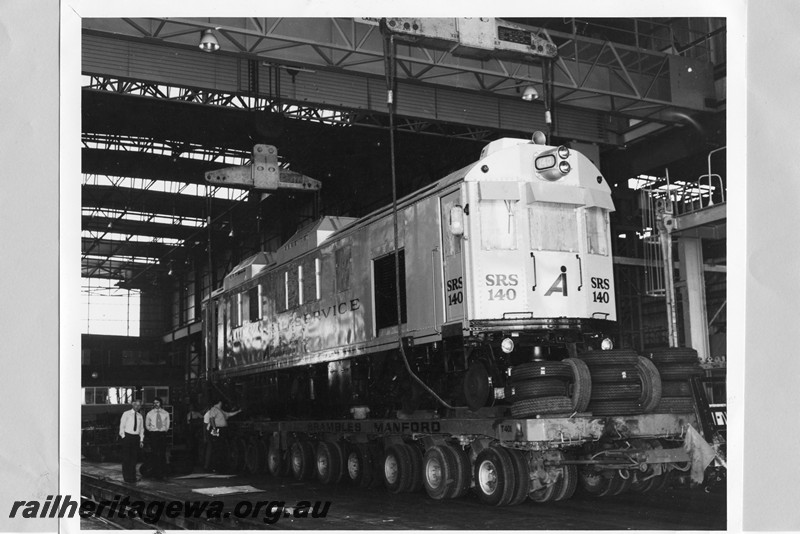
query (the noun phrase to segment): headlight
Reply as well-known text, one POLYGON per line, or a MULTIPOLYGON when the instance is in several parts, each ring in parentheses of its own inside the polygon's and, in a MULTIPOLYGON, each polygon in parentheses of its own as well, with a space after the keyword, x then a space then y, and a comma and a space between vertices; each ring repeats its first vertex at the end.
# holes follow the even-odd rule
POLYGON ((510 338, 504 338, 501 343, 501 349, 504 353, 508 354, 512 352, 514 349, 514 345, 515 347, 514 341, 510 338))
POLYGON ((614 345, 613 344, 612 340, 608 338, 604 338, 601 343, 601 349, 604 350, 612 350, 614 345))
POLYGON ((563 145, 558 147, 557 151, 558 155, 561 159, 565 159, 569 157, 570 153, 569 149, 565 146, 564 147, 563 145))
POLYGON ((558 167, 560 172, 564 174, 568 174, 570 172, 571 168, 570 164, 566 161, 561 161, 558 167))

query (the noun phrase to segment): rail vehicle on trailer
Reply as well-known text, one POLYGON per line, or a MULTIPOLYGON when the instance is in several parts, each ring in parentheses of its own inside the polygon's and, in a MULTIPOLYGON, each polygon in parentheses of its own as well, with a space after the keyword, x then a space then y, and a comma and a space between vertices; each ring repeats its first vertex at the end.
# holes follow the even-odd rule
MULTIPOLYGON (((614 209, 609 186, 596 166, 583 154, 565 147, 507 137, 487 144, 478 161, 364 218, 326 217, 301 230, 274 253, 259 253, 234 268, 203 306, 206 376, 212 395, 223 396, 244 409, 240 420, 230 420, 230 467, 332 482, 349 480, 366 486, 380 480, 391 493, 424 489, 436 499, 461 496, 472 487, 484 503, 498 505, 569 498, 580 483, 588 492, 604 495, 663 487, 672 471, 685 470, 689 458, 680 445, 688 426, 697 426, 690 399, 671 392, 684 402, 663 403, 660 364, 676 365, 670 378, 678 384, 695 372, 689 352, 667 351, 646 359, 632 351, 612 350, 616 316, 609 216, 614 209)), ((213 171, 206 180, 221 183, 225 171, 213 171)))

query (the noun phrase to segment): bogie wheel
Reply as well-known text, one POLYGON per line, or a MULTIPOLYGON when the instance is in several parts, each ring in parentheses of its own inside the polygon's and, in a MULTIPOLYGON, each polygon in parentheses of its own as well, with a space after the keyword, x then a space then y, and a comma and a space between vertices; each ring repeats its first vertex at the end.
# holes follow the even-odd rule
POLYGON ((456 460, 455 456, 449 448, 445 445, 437 445, 428 449, 425 453, 423 459, 423 481, 425 490, 430 497, 435 500, 441 500, 450 497, 453 493, 453 487, 455 483, 456 460))
POLYGON ((267 456, 267 469, 272 476, 279 477, 283 477, 289 475, 291 468, 291 462, 290 462, 286 451, 281 450, 278 439, 271 439, 267 456))
POLYGON ((467 493, 471 486, 473 469, 468 454, 459 445, 447 444, 447 448, 453 456, 455 462, 454 483, 452 487, 452 493, 451 498, 457 498, 461 497, 467 493))
POLYGON ((396 444, 388 447, 385 451, 383 459, 383 468, 382 472, 384 484, 388 492, 395 494, 406 492, 410 490, 412 483, 412 476, 413 462, 410 449, 404 444, 396 444))
POLYGON ((357 443, 350 446, 346 460, 346 473, 347 477, 352 484, 360 487, 367 488, 371 486, 375 478, 375 469, 369 444, 357 443))
POLYGON ((530 485, 530 470, 526 453, 520 450, 509 449, 505 451, 511 456, 513 462, 514 490, 514 494, 508 504, 515 505, 522 503, 528 496, 530 485))
POLYGON ((293 443, 290 452, 291 469, 294 478, 299 481, 309 480, 314 477, 315 469, 315 461, 314 448, 311 442, 303 440, 293 443))
POLYGON ((343 463, 342 452, 342 448, 338 443, 332 442, 321 441, 317 444, 315 460, 316 474, 318 479, 324 484, 334 484, 339 482, 343 476, 342 461, 343 463))
POLYGON ((475 487, 479 500, 486 505, 501 506, 508 504, 514 496, 514 468, 513 461, 508 452, 501 447, 489 447, 479 453, 474 464, 474 473, 475 487))
POLYGON ((463 392, 467 405, 471 411, 476 411, 486 405, 492 390, 492 384, 487 367, 481 360, 475 360, 470 365, 468 370, 465 374, 463 380, 463 392))
MULTIPOLYGON (((653 470, 649 465, 647 471, 631 470, 631 479, 630 490, 632 493, 641 494, 651 491, 656 481, 656 476, 653 470)), ((637 449, 650 450, 653 448, 647 440, 632 440, 631 445, 637 449)))

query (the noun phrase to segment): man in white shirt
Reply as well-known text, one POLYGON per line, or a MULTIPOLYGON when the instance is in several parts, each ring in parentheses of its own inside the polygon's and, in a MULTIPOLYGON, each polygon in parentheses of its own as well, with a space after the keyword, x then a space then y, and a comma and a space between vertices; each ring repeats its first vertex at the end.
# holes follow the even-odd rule
POLYGON ((119 435, 122 439, 122 457, 123 455, 122 466, 123 478, 125 482, 136 483, 136 466, 139 449, 143 447, 144 433, 144 421, 139 411, 141 407, 141 401, 137 399, 132 402, 132 409, 123 413, 120 420, 119 435))
POLYGON ((224 450, 225 438, 225 433, 227 429, 227 419, 241 412, 241 410, 237 410, 233 412, 229 412, 222 410, 222 402, 221 400, 214 403, 210 409, 204 414, 204 422, 209 440, 205 464, 206 469, 210 468, 215 472, 223 467, 225 462, 224 457, 226 451, 224 450))
POLYGON ((166 453, 167 435, 170 425, 170 417, 168 412, 161 407, 162 400, 158 397, 153 401, 154 407, 147 414, 145 418, 145 425, 148 441, 151 447, 152 477, 158 480, 163 480, 166 473, 166 453))

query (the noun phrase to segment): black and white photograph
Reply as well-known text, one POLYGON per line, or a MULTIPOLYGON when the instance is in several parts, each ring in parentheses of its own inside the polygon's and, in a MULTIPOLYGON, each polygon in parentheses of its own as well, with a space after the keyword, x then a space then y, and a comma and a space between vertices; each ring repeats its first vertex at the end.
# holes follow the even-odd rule
MULTIPOLYGON (((101 530, 644 530, 731 531, 800 528, 800 519, 756 489, 778 490, 761 469, 793 472, 792 461, 745 437, 744 426, 754 420, 757 438, 791 443, 793 430, 774 430, 789 414, 779 388, 754 391, 750 375, 769 363, 768 375, 797 375, 777 337, 750 331, 751 302, 781 316, 781 292, 765 289, 783 278, 787 292, 797 288, 794 252, 778 267, 752 261, 751 249, 772 251, 779 237, 760 239, 754 221, 776 225, 781 215, 751 204, 781 193, 773 171, 755 174, 748 130, 749 105, 775 106, 749 85, 745 57, 753 58, 744 2, 627 3, 612 8, 576 2, 545 6, 511 3, 453 6, 371 4, 274 6, 251 2, 108 3, 88 1, 55 2, 56 81, 48 86, 57 119, 34 153, 57 152, 46 186, 27 185, 25 199, 51 186, 50 271, 39 270, 51 296, 36 299, 37 316, 9 317, 9 324, 55 323, 10 393, 40 391, 15 407, 10 435, 30 424, 34 442, 10 444, 11 478, 0 505, 12 531, 101 530), (19 461, 41 444, 29 466, 19 461)), ((13 47, 18 31, 0 23, 0 42, 13 47)), ((790 157, 797 151, 777 144, 766 158, 790 157)), ((9 294, 23 302, 22 288, 7 279, 9 294)), ((35 248, 34 226, 26 231, 27 248, 35 248)), ((7 212, 23 213, 19 194, 7 212)), ((20 344, 9 345, 15 358, 26 357, 20 344)), ((43 68, 31 67, 31 77, 45 79, 43 68)), ((26 137, 37 123, 18 125, 26 137)), ((768 112, 752 121, 763 130, 768 112)), ((28 269, 19 255, 13 269, 28 269)))

